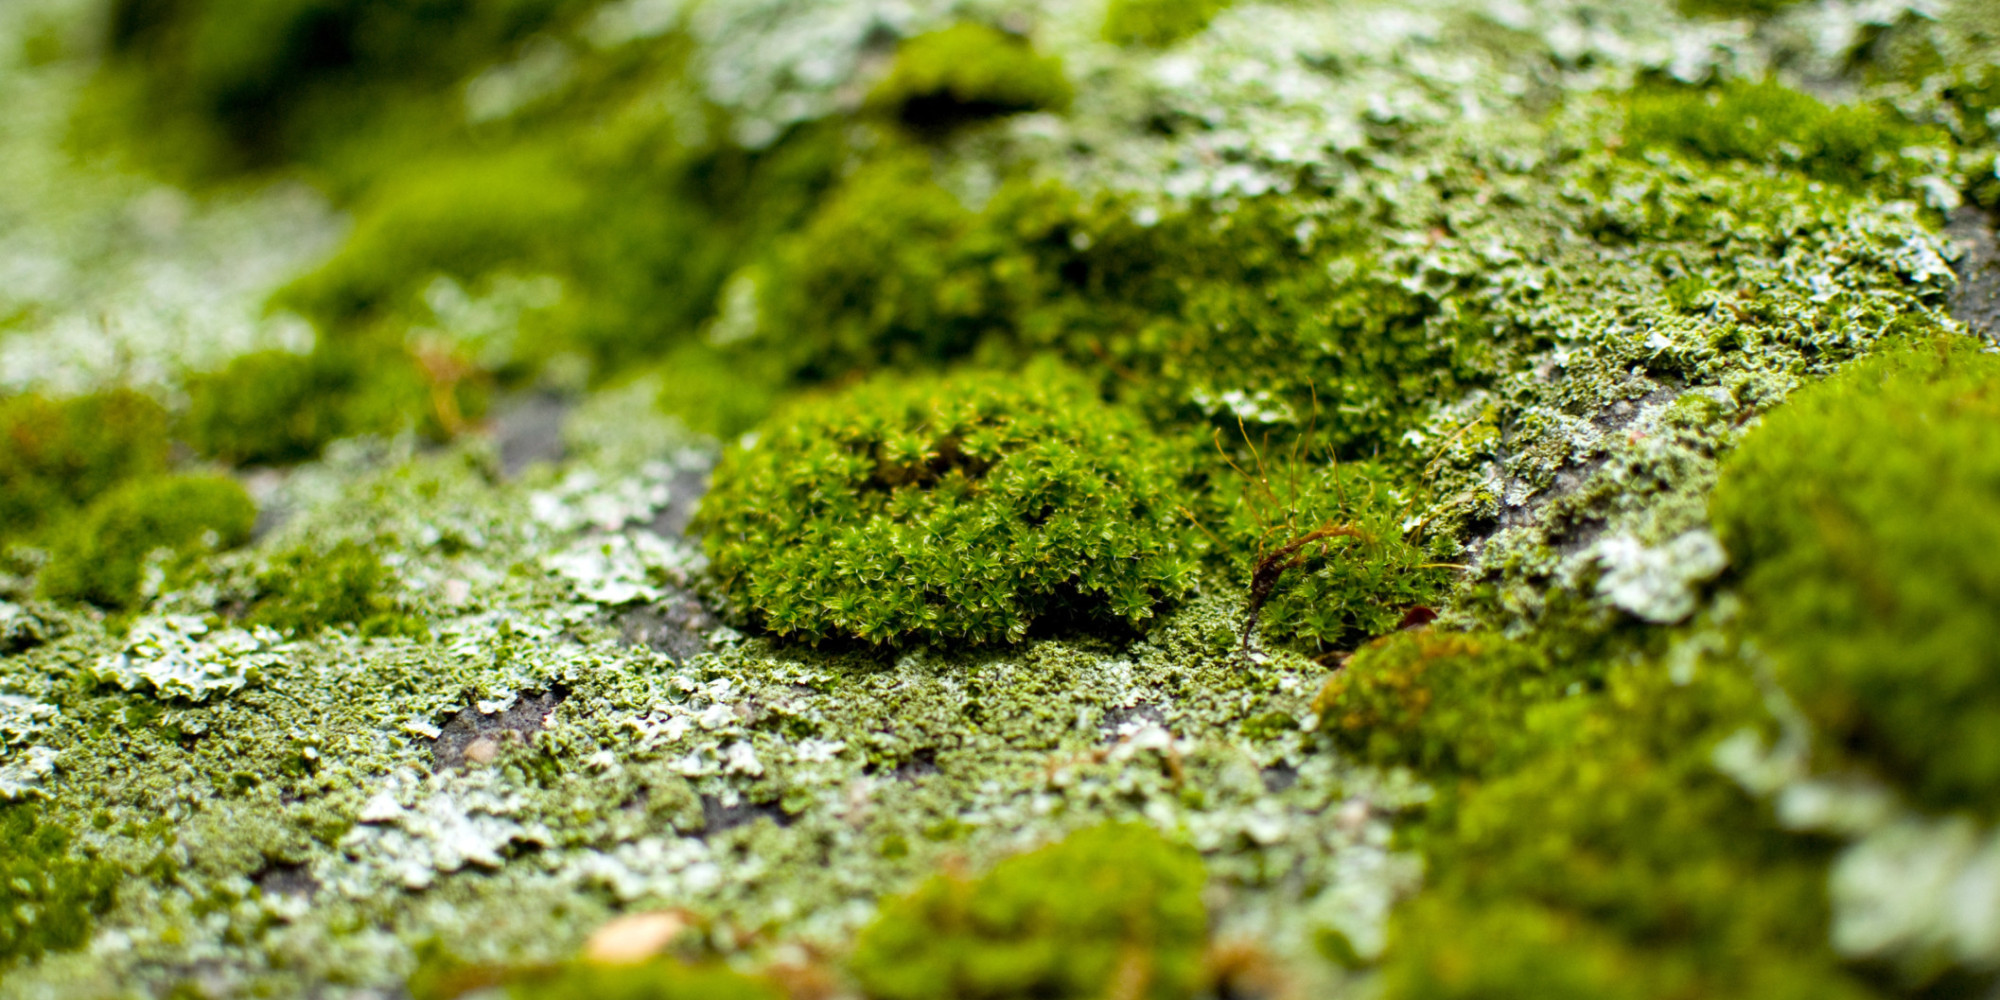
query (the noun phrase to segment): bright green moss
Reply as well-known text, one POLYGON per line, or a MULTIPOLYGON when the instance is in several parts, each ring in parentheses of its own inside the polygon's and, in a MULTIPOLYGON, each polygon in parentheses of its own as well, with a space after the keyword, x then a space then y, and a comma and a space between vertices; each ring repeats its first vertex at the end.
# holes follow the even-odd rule
POLYGON ((522 1000, 782 1000, 785 994, 768 981, 740 974, 718 963, 690 964, 669 957, 630 963, 604 963, 574 961, 552 966, 516 968, 481 966, 430 956, 410 978, 406 989, 419 1000, 449 1000, 469 996, 504 996, 522 1000))
POLYGON ((116 867, 91 855, 71 852, 71 833, 40 818, 39 807, 32 803, 0 804, 0 892, 0 971, 19 961, 31 961, 46 952, 78 948, 89 939, 95 918, 109 908, 120 873, 116 867))
POLYGON ((752 445, 725 454, 697 521, 719 590, 745 618, 779 635, 806 639, 849 638, 880 644, 919 640, 1019 641, 1037 620, 1052 616, 1144 622, 1160 604, 1192 589, 1195 563, 1176 450, 1154 438, 1132 414, 1100 402, 1083 381, 1053 366, 1039 365, 1020 375, 978 373, 946 377, 884 378, 783 411, 769 421, 752 445))
POLYGON ((1166 46, 1203 31, 1214 16, 1229 5, 1229 0, 1113 0, 1107 7, 1102 32, 1106 40, 1123 45, 1166 46))
POLYGON ((1453 393, 1493 338, 1469 321, 1463 348, 1455 331, 1426 331, 1427 308, 1406 282, 1364 248, 1368 235, 1358 218, 1305 213, 1276 196, 1225 205, 1199 203, 1154 219, 1113 197, 1086 198, 1053 184, 1009 182, 975 213, 935 183, 927 157, 895 154, 851 176, 799 236, 780 244, 757 274, 760 314, 742 350, 781 351, 800 380, 828 379, 881 366, 915 367, 965 358, 1005 358, 1033 350, 1057 350, 1162 423, 1222 427, 1233 439, 1242 415, 1256 433, 1279 428, 1281 442, 1304 428, 1316 406, 1341 417, 1324 423, 1320 436, 1347 457, 1392 449, 1414 412, 1453 393))
POLYGON ((517 1000, 565 1000, 586 997, 596 1000, 780 1000, 784 995, 772 984, 739 974, 719 965, 689 966, 669 960, 630 966, 607 966, 584 963, 571 964, 551 975, 528 978, 509 987, 507 994, 517 1000))
POLYGON ((1161 1000, 1192 997, 1199 985, 1208 917, 1200 896, 1206 879, 1199 855, 1143 826, 1113 824, 1083 830, 1054 845, 1007 859, 979 879, 950 873, 934 877, 909 894, 886 901, 875 921, 861 932, 849 965, 871 1000, 933 1000, 944 996, 972 1000, 1066 1000, 1115 996, 1161 1000))
POLYGON ((313 547, 295 549, 279 556, 258 580, 259 594, 246 616, 249 621, 303 636, 337 623, 354 625, 362 635, 418 634, 423 630, 422 622, 401 612, 390 590, 395 580, 369 548, 354 542, 342 542, 325 549, 313 547))
POLYGON ((2000 544, 2000 360, 1975 341, 1952 337, 1862 361, 1833 379, 1803 391, 1768 417, 1727 466, 1710 505, 1721 535, 1741 571, 1747 621, 1760 646, 1775 658, 1780 678, 1826 735, 1829 749, 1887 773, 1925 806, 1991 814, 2000 788, 2000 565, 1990 556, 2000 544))
POLYGON ((1574 678, 1572 672, 1557 670, 1539 650, 1493 635, 1423 629, 1382 639, 1358 651, 1329 681, 1314 704, 1324 729, 1343 747, 1371 764, 1410 766, 1426 773, 1479 772, 1495 765, 1498 754, 1516 744, 1523 717, 1531 705, 1557 697, 1574 678))
POLYGON ((1871 104, 1830 106, 1807 94, 1770 81, 1757 83, 1734 82, 1712 90, 1674 89, 1642 92, 1631 98, 1624 135, 1627 152, 1667 149, 1710 162, 1744 162, 1792 168, 1816 179, 1860 188, 1903 173, 1901 153, 1905 147, 1937 141, 1941 136, 1903 121, 1890 110, 1871 104))
POLYGON ((965 22, 904 40, 889 72, 869 94, 868 105, 897 114, 905 123, 921 129, 936 129, 964 121, 1026 111, 1066 109, 1073 95, 1058 58, 1037 54, 1024 39, 979 23, 965 22))
POLYGON ((64 400, 29 394, 0 400, 0 541, 28 536, 129 478, 163 472, 169 458, 166 411, 151 398, 129 390, 116 390, 64 400))
POLYGON ((1243 494, 1230 519, 1232 550, 1242 580, 1255 580, 1260 565, 1266 574, 1283 565, 1259 617, 1265 633, 1332 649, 1347 648, 1393 630, 1408 611, 1440 601, 1451 571, 1408 537, 1404 524, 1410 507, 1383 485, 1390 478, 1382 470, 1349 464, 1326 470, 1306 470, 1299 484, 1242 481, 1243 494))
POLYGON ((49 560, 38 581, 43 595, 51 599, 87 601, 110 608, 130 608, 140 599, 143 567, 149 554, 161 548, 181 554, 204 548, 229 548, 248 541, 256 515, 256 505, 235 480, 211 475, 178 475, 135 480, 99 498, 56 535, 49 560))

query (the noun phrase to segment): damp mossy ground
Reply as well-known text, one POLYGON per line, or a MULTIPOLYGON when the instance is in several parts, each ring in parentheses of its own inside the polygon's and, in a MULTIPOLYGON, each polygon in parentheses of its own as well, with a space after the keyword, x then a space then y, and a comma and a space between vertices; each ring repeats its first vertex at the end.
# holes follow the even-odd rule
POLYGON ((896 3, 281 3, 64 0, 34 12, 0 9, 0 92, 24 112, 0 152, 24 180, 0 205, 24 224, 1 240, 0 823, 29 826, 43 878, 8 882, 4 996, 352 996, 460 991, 823 996, 1937 996, 1988 985, 2000 924, 1934 900, 1996 898, 1977 637, 1994 610, 1979 565, 1990 331, 1953 321, 1955 244, 1995 201, 1991 2, 1874 10, 1838 3, 896 3), (684 928, 651 962, 618 968, 581 956, 614 918, 649 914, 684 928))

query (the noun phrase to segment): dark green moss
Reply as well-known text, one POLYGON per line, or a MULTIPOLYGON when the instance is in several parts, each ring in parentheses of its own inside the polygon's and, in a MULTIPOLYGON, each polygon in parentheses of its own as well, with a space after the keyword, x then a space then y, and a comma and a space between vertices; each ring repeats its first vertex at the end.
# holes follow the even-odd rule
POLYGON ((934 1000, 943 996, 973 1000, 1066 1000, 1114 996, 1168 1000, 1193 997, 1200 983, 1208 920, 1201 896, 1206 877, 1199 856, 1144 826, 1114 824, 1082 830, 1053 845, 1003 861, 981 878, 949 873, 934 877, 910 894, 885 901, 878 916, 858 937, 850 965, 865 994, 874 1000, 934 1000))
POLYGON ((1113 0, 1107 7, 1102 32, 1106 40, 1122 45, 1166 46, 1202 31, 1214 16, 1229 5, 1229 0, 1113 0))
POLYGON ((202 455, 233 464, 280 464, 311 459, 329 440, 361 434, 394 432, 409 423, 428 424, 430 396, 421 372, 405 352, 370 351, 365 343, 326 344, 306 356, 282 351, 256 352, 238 357, 219 370, 190 377, 188 384, 190 404, 181 424, 183 437, 202 455))
POLYGON ((1378 680, 1347 684, 1334 701, 1356 708, 1355 718, 1333 722, 1350 740, 1360 735, 1347 726, 1373 709, 1393 728, 1432 726, 1430 738, 1364 742, 1374 757, 1420 763, 1441 758, 1484 774, 1448 783, 1413 837, 1429 862, 1425 891, 1393 917, 1384 995, 1398 1000, 1487 997, 1858 997, 1872 995, 1827 946, 1826 845, 1780 831, 1761 805, 1712 766, 1708 752, 1720 737, 1762 719, 1762 696, 1740 663, 1713 663, 1690 684, 1675 684, 1659 666, 1642 662, 1610 671, 1598 691, 1582 685, 1528 704, 1501 684, 1460 683, 1450 668, 1484 660, 1491 677, 1525 676, 1530 698, 1545 669, 1485 638, 1440 641, 1447 650, 1397 689, 1378 680), (1461 720, 1467 744, 1441 752, 1442 726, 1461 720), (1416 712, 1401 702, 1421 693, 1429 698, 1416 712), (1503 752, 1483 762, 1477 756, 1497 744, 1503 752), (1502 704, 1483 717, 1489 698, 1502 704), (1447 651, 1461 641, 1470 653, 1447 651))
POLYGON ((142 572, 148 555, 161 548, 180 554, 204 549, 233 547, 249 540, 257 508, 240 484, 226 477, 203 475, 176 475, 134 480, 101 497, 56 533, 50 558, 39 579, 40 592, 49 599, 85 601, 111 608, 131 608, 141 597, 142 572))
POLYGON ((357 209, 358 223, 339 253, 319 269, 295 282, 279 296, 279 303, 335 326, 415 304, 407 300, 436 274, 469 281, 505 264, 529 272, 555 267, 558 255, 580 238, 591 196, 584 180, 548 150, 522 149, 500 154, 423 163, 380 182, 357 209))
POLYGON ((1374 764, 1410 766, 1429 774, 1478 773, 1502 764, 1500 758, 1517 745, 1522 721, 1530 706, 1556 698, 1585 671, 1558 670, 1540 650, 1493 635, 1458 633, 1424 629, 1379 640, 1357 652, 1329 682, 1314 704, 1324 729, 1345 749, 1374 764))
POLYGON ((869 106, 896 114, 903 122, 920 129, 937 129, 964 121, 1032 110, 1064 110, 1074 96, 1058 59, 1036 53, 1024 39, 979 23, 965 22, 904 40, 888 73, 867 97, 869 106))
POLYGON ((726 453, 697 519, 718 588, 737 610, 760 628, 809 640, 843 637, 879 644, 921 640, 1018 641, 1036 620, 1055 613, 1139 623, 1193 587, 1195 556, 1180 483, 1182 460, 1129 413, 1102 403, 1082 380, 1053 366, 1037 365, 1024 374, 876 379, 834 396, 804 402, 771 418, 753 444, 726 453))
POLYGON ((31 394, 0 399, 0 541, 23 538, 56 521, 128 478, 164 472, 169 458, 165 410, 149 397, 129 390, 116 390, 64 400, 31 394))
POLYGON ((298 158, 320 158, 359 135, 379 137, 385 122, 418 114, 425 126, 453 120, 459 112, 453 85, 466 73, 502 57, 536 31, 561 22, 587 5, 567 0, 116 0, 104 21, 110 58, 104 87, 120 91, 117 112, 132 118, 139 132, 165 132, 169 139, 147 141, 159 159, 179 159, 183 168, 197 175, 267 167, 298 158))
POLYGON ((362 635, 415 635, 424 631, 421 620, 402 612, 390 590, 395 581, 370 548, 354 542, 341 542, 329 548, 303 547, 278 555, 258 581, 259 596, 250 607, 247 620, 301 636, 338 624, 354 625, 362 635))
POLYGON ((1913 126, 1890 110, 1873 104, 1830 105, 1774 81, 1754 83, 1734 82, 1709 90, 1679 88, 1639 92, 1630 100, 1624 136, 1628 153, 1664 148, 1713 163, 1742 162, 1785 167, 1821 180, 1860 188, 1906 172, 1900 159, 1903 148, 1938 140, 1937 131, 1913 126))
POLYGON ((1928 808, 1972 810, 1991 817, 2000 787, 2000 564, 1990 557, 2000 543, 2000 360, 1976 341, 1950 337, 1862 361, 1835 378, 1802 391, 1768 418, 1727 465, 1710 506, 1721 536, 1740 569, 1747 620, 1761 647, 1775 658, 1780 678, 1826 735, 1830 751, 1885 772, 1928 808))
POLYGON ((96 918, 110 907, 121 873, 114 865, 71 850, 72 834, 42 818, 34 803, 0 804, 0 902, 0 971, 19 961, 31 961, 47 952, 78 948, 88 941, 96 918))

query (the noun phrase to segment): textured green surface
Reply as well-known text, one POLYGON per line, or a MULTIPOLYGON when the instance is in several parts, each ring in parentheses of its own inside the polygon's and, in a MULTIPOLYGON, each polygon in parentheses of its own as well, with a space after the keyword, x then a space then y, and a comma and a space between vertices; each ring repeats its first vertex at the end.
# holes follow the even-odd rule
POLYGON ((1110 996, 1946 996, 1990 993, 2000 841, 1983 802, 1982 573, 1985 329, 1951 319, 1957 269, 1977 288, 1995 192, 1995 6, 1577 0, 1291 3, 604 2, 51 2, 0 7, 0 470, 0 811, 32 808, 79 879, 30 884, 69 928, 7 971, 0 997, 367 995, 509 983, 523 990, 742 990, 839 997, 1028 978, 1110 996), (616 972, 577 958, 607 920, 660 909, 689 924, 660 963, 616 972), (1170 949, 1088 929, 1158 909, 1179 929, 1170 949), (161 504, 144 494, 224 474, 237 482, 161 504), (918 909, 965 933, 910 933, 918 909))

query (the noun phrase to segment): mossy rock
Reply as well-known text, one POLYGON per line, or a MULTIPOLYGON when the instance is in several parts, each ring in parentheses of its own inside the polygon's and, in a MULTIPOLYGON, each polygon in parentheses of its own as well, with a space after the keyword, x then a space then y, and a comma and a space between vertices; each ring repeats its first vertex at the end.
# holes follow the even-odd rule
POLYGON ((31 393, 0 400, 0 541, 27 537, 127 479, 164 472, 169 458, 166 410, 151 398, 129 389, 59 400, 31 393))
POLYGON ((868 105, 891 112, 913 127, 929 130, 948 127, 956 123, 1033 110, 1059 111, 1067 108, 1074 94, 1058 59, 1036 53, 1025 39, 980 23, 966 22, 905 39, 889 72, 869 94, 868 105))
POLYGON ((934 877, 911 893, 886 901, 876 919, 859 934, 850 965, 865 994, 873 1000, 934 1000, 943 996, 969 1000, 1079 1000, 1109 996, 1175 1000, 1194 996, 1201 980, 1208 919, 1201 895, 1206 879, 1201 859, 1192 849, 1170 842, 1147 826, 1111 824, 1080 831, 1053 845, 1004 860, 980 878, 950 873, 934 877))
POLYGON ((51 555, 38 580, 41 593, 49 599, 84 601, 111 608, 130 608, 140 600, 144 565, 150 553, 163 549, 178 554, 238 546, 249 540, 258 510, 241 485, 230 478, 211 475, 177 475, 134 480, 101 497, 59 531, 51 547, 51 555))
POLYGON ((2000 565, 1991 556, 2000 549, 2000 360, 1977 341, 1949 337, 1872 358, 1798 394, 1769 416, 1726 466, 1710 505, 1720 536, 1741 571, 1746 624, 1760 646, 1775 658, 1779 678, 1824 733, 1829 751, 1883 772, 1926 807, 1993 815, 2000 791, 2000 565))
POLYGON ((754 624, 782 636, 892 644, 914 641, 1018 642, 1036 621, 1054 616, 1142 623, 1164 602, 1184 596, 1194 588, 1196 541, 1186 516, 1181 453, 1129 413, 1100 401, 1084 381, 1055 366, 1037 365, 1022 374, 971 373, 945 377, 882 378, 781 411, 750 443, 725 454, 693 529, 703 534, 714 582, 733 607, 754 624))
POLYGON ((33 803, 0 804, 0 893, 0 971, 19 961, 30 961, 47 952, 77 948, 89 940, 96 917, 108 909, 123 873, 114 865, 87 854, 79 855, 71 851, 72 834, 40 817, 40 807, 33 803))

